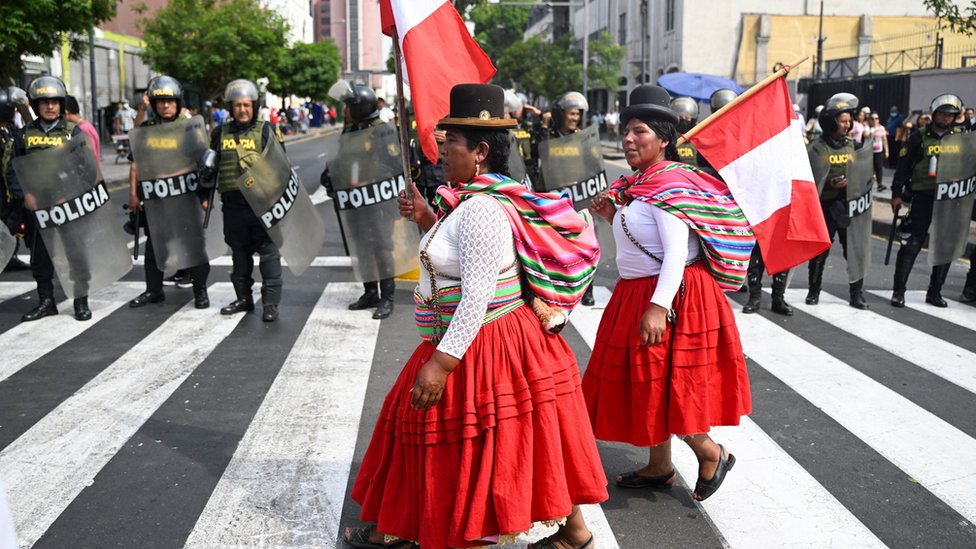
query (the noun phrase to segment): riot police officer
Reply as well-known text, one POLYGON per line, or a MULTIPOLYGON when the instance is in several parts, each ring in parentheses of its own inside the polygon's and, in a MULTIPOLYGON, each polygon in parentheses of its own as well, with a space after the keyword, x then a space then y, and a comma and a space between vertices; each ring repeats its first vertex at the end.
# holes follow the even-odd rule
MULTIPOLYGON (((838 236, 846 259, 848 250, 848 244, 846 228, 850 225, 847 203, 848 167, 853 161, 857 144, 847 135, 850 130, 853 115, 858 107, 858 98, 848 93, 837 93, 828 100, 817 119, 824 132, 811 143, 810 147, 827 159, 829 166, 820 194, 820 200, 830 240, 838 236)), ((809 262, 809 281, 808 294, 805 301, 808 305, 816 305, 819 301, 824 268, 829 253, 829 249, 809 262)), ((863 278, 849 283, 849 304, 856 309, 869 309, 863 295, 863 278)))
MULTIPOLYGON (((16 95, 20 95, 26 98, 24 92, 18 88, 12 87, 8 89, 0 88, 0 230, 8 230, 13 235, 22 234, 23 230, 22 210, 17 208, 11 192, 7 184, 5 175, 12 156, 14 133, 16 129, 14 125, 15 113, 17 105, 16 95)), ((28 265, 16 257, 16 249, 19 245, 19 239, 15 239, 15 245, 12 256, 6 265, 0 264, 0 271, 28 269, 28 265)))
POLYGON ((282 271, 279 251, 238 188, 238 179, 256 158, 260 158, 266 144, 273 138, 283 142, 280 131, 273 125, 256 118, 259 93, 256 85, 247 79, 236 79, 227 84, 223 97, 231 112, 231 119, 215 127, 211 134, 211 148, 219 153, 216 184, 221 196, 225 241, 232 251, 232 268, 231 279, 237 298, 219 311, 224 315, 254 311, 252 291, 253 254, 258 253, 260 257, 259 267, 262 278, 261 292, 263 307, 262 321, 273 322, 278 319, 282 290, 282 271))
MULTIPOLYGON (((84 132, 64 118, 65 99, 67 95, 65 85, 58 77, 42 76, 31 81, 27 91, 31 106, 38 117, 24 128, 13 140, 13 157, 29 155, 49 148, 63 146, 72 138, 86 139, 84 132)), ((22 316, 22 321, 32 321, 59 313, 55 304, 53 283, 54 266, 40 233, 40 229, 33 215, 25 214, 26 227, 25 238, 31 250, 31 271, 36 282, 39 302, 34 309, 22 316)), ((19 182, 11 162, 7 169, 7 182, 14 201, 17 205, 31 211, 37 207, 30 195, 26 195, 19 182)), ((73 303, 75 319, 82 321, 90 320, 92 316, 86 296, 75 298, 73 303)))
MULTIPOLYGON (((344 93, 339 96, 345 105, 347 118, 343 133, 352 133, 383 124, 379 116, 378 103, 374 90, 365 84, 349 83, 344 93)), ((392 276, 378 281, 367 281, 363 283, 365 293, 347 307, 351 310, 361 310, 375 307, 373 319, 384 319, 390 316, 394 309, 395 281, 392 276)), ((332 197, 333 189, 331 176, 327 165, 320 177, 320 182, 332 197)), ((392 250, 376 250, 377 255, 392 255, 392 250)))
MULTIPOLYGON (((694 127, 697 122, 699 114, 699 107, 697 101, 689 97, 677 97, 672 100, 670 106, 672 110, 678 115, 679 121, 676 127, 679 134, 685 134, 694 127)), ((681 162, 694 166, 698 166, 697 158, 699 153, 690 140, 685 142, 677 146, 678 155, 681 162)))
MULTIPOLYGON (((739 95, 733 90, 724 88, 715 91, 710 95, 709 104, 712 113, 716 112, 735 99, 739 95)), ((718 173, 704 157, 698 152, 696 158, 699 169, 717 178, 721 179, 718 173)), ((758 253, 758 247, 753 252, 754 258, 758 253)), ((760 266, 760 277, 762 268, 760 266)), ((761 255, 758 260, 761 261, 761 255)))
MULTIPOLYGON (((931 102, 932 121, 922 130, 911 134, 905 146, 901 151, 892 185, 892 211, 897 213, 904 202, 911 202, 906 222, 911 228, 911 236, 901 245, 897 255, 891 302, 894 307, 904 307, 907 282, 916 258, 926 240, 932 220, 936 186, 935 167, 939 153, 939 144, 945 136, 962 131, 952 128, 953 121, 962 109, 962 100, 954 94, 942 94, 931 102)), ((948 307, 941 295, 941 290, 948 274, 950 264, 933 266, 925 302, 937 307, 948 307)))
POLYGON ((523 94, 506 89, 504 97, 504 110, 506 117, 518 120, 518 126, 513 131, 517 146, 517 152, 521 155, 528 180, 533 183, 539 181, 539 164, 537 156, 538 147, 533 130, 536 118, 540 113, 539 109, 526 103, 527 97, 523 94))
MULTIPOLYGON (((409 143, 411 179, 416 185, 418 189, 432 206, 439 187, 446 184, 440 160, 433 162, 424 154, 420 142, 415 118, 411 111, 409 118, 410 122, 409 135, 409 143)), ((434 130, 435 139, 439 144, 444 142, 446 135, 443 130, 434 130)))
MULTIPOLYGON (((183 91, 180 82, 174 78, 166 75, 160 75, 150 80, 146 91, 151 109, 155 116, 143 122, 139 127, 146 127, 171 123, 179 118, 183 105, 183 91)), ((136 308, 166 300, 163 285, 164 274, 158 266, 153 241, 148 224, 142 216, 140 225, 146 229, 145 267, 146 291, 129 302, 129 307, 136 308)), ((192 281, 194 296, 194 306, 199 309, 208 308, 210 304, 207 289, 207 281, 210 270, 209 262, 186 269, 192 281)), ((129 208, 132 213, 143 208, 141 202, 143 198, 139 193, 137 162, 130 164, 129 187, 129 208)), ((197 192, 206 209, 207 192, 200 186, 197 192)))

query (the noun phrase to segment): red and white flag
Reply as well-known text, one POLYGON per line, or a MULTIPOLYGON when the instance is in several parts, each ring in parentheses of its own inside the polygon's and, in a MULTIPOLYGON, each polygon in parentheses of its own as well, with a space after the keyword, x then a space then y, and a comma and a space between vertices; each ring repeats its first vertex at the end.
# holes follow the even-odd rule
POLYGON ((395 25, 403 59, 401 64, 404 83, 409 85, 419 139, 425 154, 433 162, 437 161, 438 149, 433 132, 438 121, 449 113, 451 87, 461 83, 487 83, 497 72, 490 59, 470 35, 462 19, 449 0, 380 0, 382 32, 391 35, 395 25))
POLYGON ((805 262, 829 248, 830 244, 817 190, 803 139, 803 130, 794 112, 785 79, 781 77, 735 106, 691 137, 691 142, 720 174, 752 226, 768 272, 775 274, 805 262))

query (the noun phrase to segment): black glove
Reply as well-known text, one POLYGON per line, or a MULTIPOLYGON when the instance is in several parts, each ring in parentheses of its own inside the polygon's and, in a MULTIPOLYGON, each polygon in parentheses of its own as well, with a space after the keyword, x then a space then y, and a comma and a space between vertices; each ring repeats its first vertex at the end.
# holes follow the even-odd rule
POLYGON ((201 187, 208 189, 212 188, 216 185, 217 164, 217 153, 211 149, 207 149, 203 154, 201 158, 198 162, 198 174, 201 187))

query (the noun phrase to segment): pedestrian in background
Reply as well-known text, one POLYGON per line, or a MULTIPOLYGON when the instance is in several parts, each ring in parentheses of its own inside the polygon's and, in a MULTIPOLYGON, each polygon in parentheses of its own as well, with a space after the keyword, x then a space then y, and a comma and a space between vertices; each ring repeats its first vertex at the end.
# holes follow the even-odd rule
MULTIPOLYGON (((889 146, 889 150, 894 151, 899 151, 900 147, 896 142, 897 137, 896 133, 906 120, 905 115, 900 112, 897 105, 892 105, 890 109, 889 114, 885 122, 885 126, 888 133, 889 146)), ((896 161, 896 155, 890 155, 887 166, 892 169, 896 161)), ((906 135, 903 139, 907 139, 906 135)))
POLYGON ((869 132, 873 138, 872 145, 875 179, 878 193, 888 189, 883 183, 883 168, 887 161, 890 155, 888 133, 886 128, 880 122, 880 116, 876 113, 871 113, 870 120, 869 132))
POLYGON ((80 112, 80 108, 77 99, 71 95, 67 95, 65 101, 65 119, 69 122, 76 124, 80 129, 88 135, 91 146, 95 156, 96 160, 100 162, 101 158, 100 140, 97 129, 89 122, 81 117, 80 112))

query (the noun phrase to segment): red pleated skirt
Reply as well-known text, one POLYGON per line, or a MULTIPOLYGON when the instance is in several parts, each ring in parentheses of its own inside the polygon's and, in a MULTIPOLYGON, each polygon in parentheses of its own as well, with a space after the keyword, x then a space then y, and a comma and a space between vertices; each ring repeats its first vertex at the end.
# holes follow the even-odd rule
POLYGON ((606 480, 586 411, 576 356, 560 336, 544 335, 537 316, 525 305, 482 327, 455 371, 448 377, 445 391, 436 406, 420 412, 410 406, 411 391, 418 372, 436 348, 423 341, 409 359, 386 398, 351 495, 362 506, 361 519, 376 523, 379 532, 419 542, 424 549, 463 548, 486 545, 493 536, 516 534, 528 530, 534 522, 559 519, 569 514, 573 504, 597 503, 607 499, 606 480))
POLYGON ((599 325, 593 351, 583 379, 583 389, 592 426, 598 439, 632 444, 638 446, 653 446, 666 441, 672 435, 707 433, 713 425, 739 425, 741 416, 751 413, 751 397, 744 355, 732 311, 727 299, 701 261, 685 268, 683 296, 680 291, 672 306, 677 312, 676 327, 669 324, 662 343, 652 346, 641 346, 639 323, 650 302, 657 283, 657 276, 618 281, 599 325))

